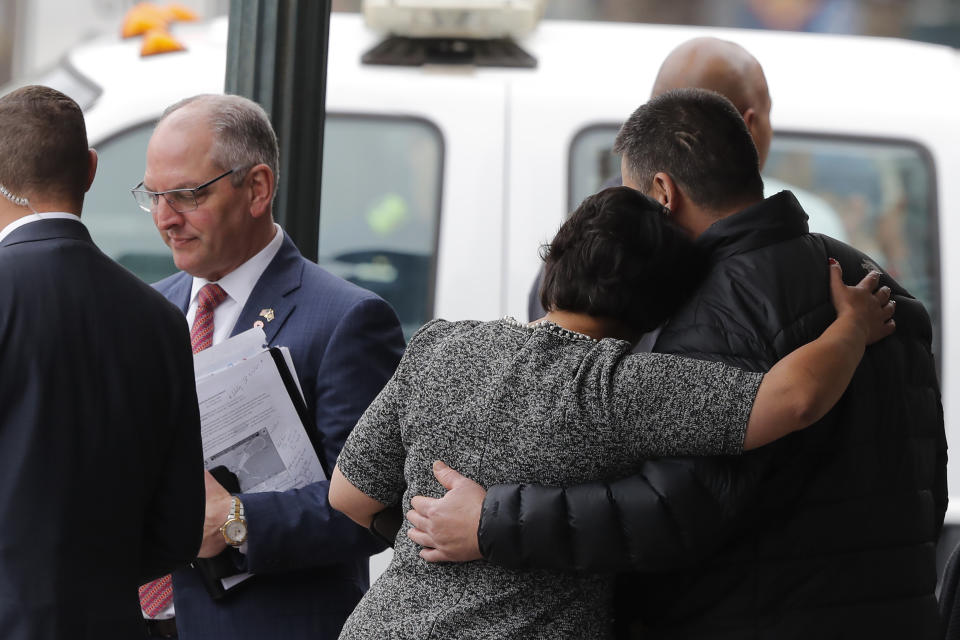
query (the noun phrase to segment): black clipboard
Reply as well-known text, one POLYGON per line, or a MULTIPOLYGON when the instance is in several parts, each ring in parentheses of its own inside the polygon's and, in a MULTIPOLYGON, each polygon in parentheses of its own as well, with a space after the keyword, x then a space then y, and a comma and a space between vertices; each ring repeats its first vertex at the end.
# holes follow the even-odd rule
POLYGON ((331 477, 332 469, 329 469, 323 451, 323 435, 313 425, 302 395, 293 374, 290 370, 280 348, 272 347, 269 350, 280 376, 314 450, 327 479, 331 477))

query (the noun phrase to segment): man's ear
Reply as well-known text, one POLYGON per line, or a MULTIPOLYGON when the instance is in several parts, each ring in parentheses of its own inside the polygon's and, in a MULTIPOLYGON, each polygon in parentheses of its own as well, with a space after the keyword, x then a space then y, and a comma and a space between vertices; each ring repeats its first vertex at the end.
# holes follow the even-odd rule
POLYGON ((97 152, 91 148, 88 151, 88 174, 86 184, 84 189, 84 193, 88 192, 94 180, 98 166, 98 157, 97 152))
POLYGON ((757 133, 755 130, 757 116, 757 112, 753 107, 749 107, 743 112, 742 116, 749 132, 755 142, 757 139, 757 133))
POLYGON ((653 178, 650 196, 670 211, 675 212, 678 208, 680 196, 680 192, 672 177, 663 172, 657 172, 653 178))
POLYGON ((266 164, 258 164, 250 169, 246 178, 247 187, 251 193, 250 212, 254 219, 271 213, 273 196, 275 188, 275 177, 271 169, 266 164))

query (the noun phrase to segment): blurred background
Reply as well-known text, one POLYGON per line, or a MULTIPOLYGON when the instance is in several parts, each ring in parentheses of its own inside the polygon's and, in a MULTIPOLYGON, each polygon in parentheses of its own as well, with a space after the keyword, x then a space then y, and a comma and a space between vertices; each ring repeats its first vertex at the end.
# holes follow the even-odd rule
MULTIPOLYGON (((545 17, 560 19, 619 21, 752 28, 897 37, 960 46, 960 0, 550 0, 545 17)), ((0 4, 0 84, 53 65, 67 49, 81 41, 104 32, 115 31, 124 12, 135 4, 135 0, 3 0, 0 4)), ((228 13, 229 0, 184 0, 180 2, 207 17, 228 13)), ((334 11, 359 11, 362 0, 333 0, 334 11)))

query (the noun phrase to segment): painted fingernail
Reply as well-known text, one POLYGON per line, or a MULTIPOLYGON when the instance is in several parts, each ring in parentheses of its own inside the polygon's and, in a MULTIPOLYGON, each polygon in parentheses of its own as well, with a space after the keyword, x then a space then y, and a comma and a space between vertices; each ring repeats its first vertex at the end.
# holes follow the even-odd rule
POLYGON ((828 259, 828 263, 831 265, 835 265, 839 263, 832 257, 828 259))

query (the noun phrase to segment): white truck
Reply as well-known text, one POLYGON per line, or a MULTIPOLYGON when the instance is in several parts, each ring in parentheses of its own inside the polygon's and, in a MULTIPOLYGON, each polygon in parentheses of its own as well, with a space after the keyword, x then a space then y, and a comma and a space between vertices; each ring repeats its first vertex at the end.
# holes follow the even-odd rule
MULTIPOLYGON (((660 62, 675 45, 694 36, 712 35, 740 43, 763 63, 772 95, 775 135, 764 178, 791 185, 824 214, 812 217, 813 230, 839 236, 871 254, 927 305, 934 322, 948 436, 953 447, 960 443, 960 291, 949 286, 949 273, 960 273, 960 253, 950 249, 960 232, 960 171, 960 53, 951 48, 899 40, 611 23, 543 22, 519 44, 538 61, 535 68, 492 68, 460 65, 376 66, 363 64, 360 57, 382 38, 366 27, 360 15, 334 13, 330 28, 326 126, 319 245, 320 265, 383 295, 396 307, 408 335, 431 317, 487 319, 507 315, 525 319, 527 295, 538 266, 538 251, 576 204, 618 170, 610 147, 619 125, 647 97, 660 62)), ((138 209, 128 191, 143 178, 145 144, 162 109, 185 95, 223 90, 227 31, 226 19, 175 26, 187 51, 141 58, 139 41, 107 37, 74 48, 57 68, 33 81, 53 85, 76 97, 85 110, 91 143, 100 153, 100 170, 83 215, 99 245, 146 280, 156 280, 174 269, 148 215, 138 209)), ((950 490, 960 493, 960 464, 950 465, 950 490)), ((950 507, 947 521, 960 526, 960 507, 950 507)))

